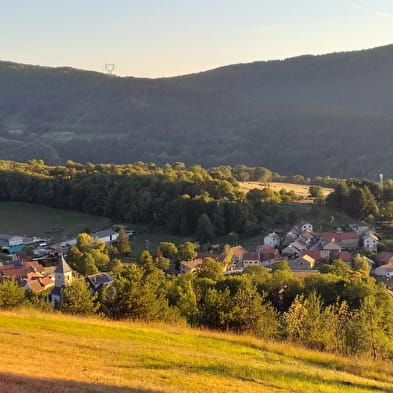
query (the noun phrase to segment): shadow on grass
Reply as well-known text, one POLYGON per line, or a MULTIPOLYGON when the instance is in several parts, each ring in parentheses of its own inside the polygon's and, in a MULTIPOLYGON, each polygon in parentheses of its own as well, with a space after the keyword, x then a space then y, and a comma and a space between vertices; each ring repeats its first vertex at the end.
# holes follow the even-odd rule
POLYGON ((317 391, 322 384, 328 389, 333 388, 337 391, 347 392, 355 390, 359 392, 388 392, 385 388, 378 386, 378 382, 374 380, 370 381, 370 385, 351 381, 349 376, 343 376, 343 379, 335 378, 331 379, 301 371, 291 371, 263 369, 259 369, 251 366, 247 367, 235 367, 220 363, 213 364, 204 366, 200 365, 196 366, 185 364, 178 364, 171 362, 166 362, 161 359, 155 359, 152 357, 149 364, 143 366, 148 369, 167 370, 175 368, 181 369, 185 373, 193 373, 209 375, 235 379, 241 381, 259 384, 265 387, 277 388, 282 389, 283 385, 290 391, 292 385, 299 387, 303 383, 309 387, 314 385, 317 391))
POLYGON ((6 373, 0 373, 0 393, 163 393, 163 391, 154 390, 139 388, 118 387, 114 386, 97 383, 87 383, 57 379, 36 378, 6 373))

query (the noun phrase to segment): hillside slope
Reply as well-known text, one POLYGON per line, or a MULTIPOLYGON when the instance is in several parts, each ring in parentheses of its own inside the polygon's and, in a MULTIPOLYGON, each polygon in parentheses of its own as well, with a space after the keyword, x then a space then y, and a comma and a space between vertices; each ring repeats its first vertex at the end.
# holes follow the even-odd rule
POLYGON ((350 393, 371 392, 393 392, 393 374, 391 364, 350 359, 301 349, 284 344, 272 344, 249 337, 243 337, 165 325, 149 325, 137 323, 117 323, 91 319, 87 320, 26 311, 15 313, 0 312, 0 333, 2 356, 0 368, 0 392, 14 393, 63 392, 71 393, 82 392, 148 393, 169 392, 226 392, 309 392, 350 393))
POLYGON ((52 165, 66 160, 121 163, 141 160, 160 163, 182 161, 187 164, 200 163, 205 166, 242 164, 267 167, 284 174, 327 175, 338 177, 374 177, 382 170, 388 177, 393 177, 390 161, 393 151, 393 104, 391 97, 393 86, 393 45, 368 50, 315 56, 302 56, 285 60, 233 65, 201 73, 172 78, 153 79, 139 78, 122 78, 68 68, 52 68, 0 62, 0 159, 23 160, 42 158, 52 165))

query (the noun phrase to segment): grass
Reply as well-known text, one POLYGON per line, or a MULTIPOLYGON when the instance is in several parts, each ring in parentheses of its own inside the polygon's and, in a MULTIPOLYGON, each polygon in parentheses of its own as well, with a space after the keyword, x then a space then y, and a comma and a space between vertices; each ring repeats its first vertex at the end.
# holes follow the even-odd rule
MULTIPOLYGON (((305 185, 289 183, 275 182, 269 182, 265 183, 257 182, 240 182, 239 185, 241 191, 246 192, 250 191, 250 190, 255 188, 260 189, 267 188, 267 187, 275 191, 279 191, 282 189, 289 191, 294 191, 298 195, 302 197, 309 197, 309 189, 310 185, 305 185)), ((321 187, 325 196, 333 192, 332 188, 321 187)))
POLYGON ((72 237, 88 228, 92 231, 99 230, 110 226, 110 222, 107 218, 99 217, 74 211, 51 208, 43 206, 19 202, 0 202, 0 233, 17 234, 31 236, 52 237, 58 240, 67 237, 72 237))
POLYGON ((190 329, 184 326, 123 322, 112 322, 96 319, 85 319, 40 313, 33 310, 0 313, 0 333, 2 356, 0 367, 0 392, 14 393, 79 392, 134 392, 144 393, 167 392, 175 393, 196 392, 204 393, 309 392, 340 393, 393 392, 393 368, 391 363, 346 358, 330 354, 316 352, 282 343, 271 343, 251 337, 190 329))
POLYGON ((155 252, 160 242, 171 242, 177 245, 187 241, 194 242, 196 240, 190 237, 185 237, 178 235, 173 235, 165 232, 165 228, 155 228, 151 230, 147 226, 138 224, 126 224, 127 229, 133 229, 136 233, 130 240, 132 251, 131 253, 133 257, 138 257, 143 250, 148 250, 153 253, 155 252))

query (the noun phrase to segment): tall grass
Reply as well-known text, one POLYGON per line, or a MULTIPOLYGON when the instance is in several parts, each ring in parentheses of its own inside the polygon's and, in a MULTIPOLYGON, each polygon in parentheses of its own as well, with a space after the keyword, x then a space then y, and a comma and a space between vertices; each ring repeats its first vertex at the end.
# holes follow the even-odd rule
POLYGON ((167 392, 319 392, 393 392, 393 364, 385 362, 372 362, 365 359, 351 359, 331 354, 322 353, 283 343, 274 343, 247 336, 241 336, 160 323, 112 322, 96 318, 77 318, 54 314, 49 315, 27 309, 19 311, 0 313, 0 337, 2 358, 0 364, 0 392, 30 392, 139 392, 144 393, 167 392))

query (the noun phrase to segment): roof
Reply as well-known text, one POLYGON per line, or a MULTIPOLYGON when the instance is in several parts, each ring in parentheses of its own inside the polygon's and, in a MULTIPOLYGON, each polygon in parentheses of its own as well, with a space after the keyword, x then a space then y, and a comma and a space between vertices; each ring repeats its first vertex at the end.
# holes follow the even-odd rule
POLYGON ((113 282, 113 278, 110 274, 106 273, 99 273, 97 274, 89 275, 86 277, 89 282, 94 288, 95 289, 97 289, 104 285, 107 285, 113 282))
POLYGON ((91 237, 96 238, 101 238, 114 235, 118 235, 119 234, 115 231, 111 229, 106 229, 108 230, 104 230, 93 233, 90 234, 91 237))
POLYGON ((8 240, 16 237, 19 238, 24 238, 21 236, 16 235, 4 234, 0 234, 0 239, 4 240, 8 240))
POLYGON ((194 269, 203 263, 203 260, 201 259, 195 259, 191 261, 181 261, 180 264, 187 268, 191 270, 194 269))
POLYGON ((340 239, 341 234, 339 233, 329 232, 325 232, 321 234, 321 241, 324 242, 330 242, 334 239, 335 241, 340 239))
POLYGON ((273 232, 271 233, 269 233, 266 237, 276 238, 280 238, 280 237, 277 233, 273 232))
POLYGON ((239 257, 249 252, 242 246, 235 246, 237 247, 232 247, 231 250, 234 256, 239 257))
POLYGON ((195 259, 199 259, 210 258, 217 260, 221 262, 224 262, 225 258, 225 255, 223 254, 205 253, 198 253, 195 259))
POLYGON ((341 240, 347 240, 354 239, 352 240, 358 239, 358 235, 357 232, 344 232, 340 234, 341 238, 341 240))
POLYGON ((65 273, 74 271, 72 269, 67 263, 64 258, 62 254, 60 254, 59 257, 58 263, 55 270, 55 273, 65 273))
POLYGON ((39 262, 35 261, 22 261, 22 265, 25 267, 30 267, 36 271, 40 273, 44 272, 45 269, 44 268, 39 262))
POLYGON ((319 250, 302 250, 300 253, 300 257, 304 257, 306 255, 310 256, 312 258, 317 261, 318 259, 319 261, 322 257, 321 256, 321 251, 319 250))
POLYGON ((54 281, 47 277, 44 277, 44 278, 32 280, 27 282, 26 285, 30 290, 36 293, 41 292, 45 290, 54 286, 55 285, 54 281))
POLYGON ((393 253, 389 252, 381 252, 377 254, 376 258, 376 262, 380 264, 384 264, 388 263, 391 258, 393 258, 393 253))
POLYGON ((374 234, 370 233, 366 235, 365 234, 364 239, 369 238, 371 238, 378 241, 378 237, 374 234))
POLYGON ((305 255, 301 257, 301 259, 307 261, 305 262, 311 263, 309 264, 315 263, 315 259, 308 255, 305 255))
POLYGON ((259 262, 259 257, 258 253, 254 252, 249 252, 243 255, 243 263, 246 260, 258 260, 259 262))

